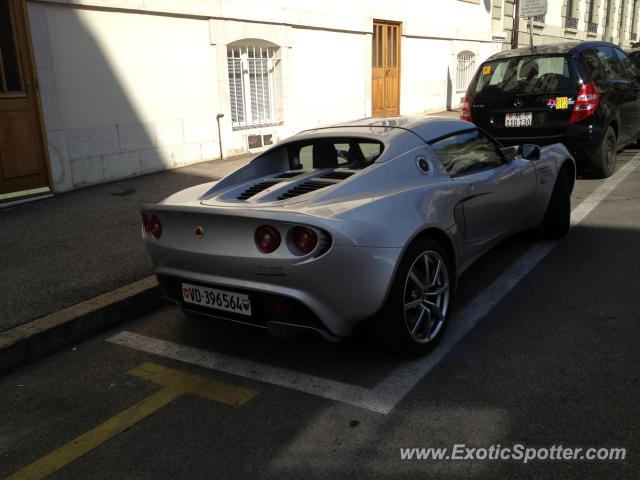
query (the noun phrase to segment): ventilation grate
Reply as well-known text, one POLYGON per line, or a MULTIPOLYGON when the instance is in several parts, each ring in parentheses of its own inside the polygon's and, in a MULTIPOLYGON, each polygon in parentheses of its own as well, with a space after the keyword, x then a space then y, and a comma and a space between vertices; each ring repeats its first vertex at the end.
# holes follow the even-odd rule
POLYGON ((247 145, 250 150, 254 149, 258 149, 263 147, 270 146, 274 144, 274 134, 252 134, 247 136, 247 145))
POLYGON ((294 197, 315 191, 333 184, 325 182, 311 180, 300 184, 292 188, 284 193, 278 197, 278 200, 282 200, 294 197))
POLYGON ((334 171, 322 176, 321 178, 343 180, 355 174, 355 172, 347 171, 334 171))
POLYGON ((251 149, 261 148, 263 145, 262 135, 248 135, 247 140, 248 144, 248 148, 251 149))
POLYGON ((238 200, 246 200, 274 185, 280 182, 278 180, 268 180, 270 181, 265 181, 254 185, 243 192, 238 196, 238 200))

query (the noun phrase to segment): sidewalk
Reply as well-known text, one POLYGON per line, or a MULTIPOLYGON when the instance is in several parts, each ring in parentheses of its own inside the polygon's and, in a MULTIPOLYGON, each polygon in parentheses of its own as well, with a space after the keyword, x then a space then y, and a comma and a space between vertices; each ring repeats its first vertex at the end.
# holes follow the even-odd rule
MULTIPOLYGON (((186 187, 218 179, 249 161, 253 155, 244 155, 223 161, 215 160, 177 169, 95 186, 56 195, 50 198, 0 209, 0 290, 2 294, 0 304, 0 355, 4 347, 36 332, 40 335, 49 328, 48 324, 58 326, 74 315, 85 315, 92 310, 91 304, 81 306, 74 312, 56 315, 63 310, 102 295, 97 308, 112 302, 117 302, 155 287, 155 283, 148 280, 153 271, 140 234, 140 205, 156 202, 186 187), (34 320, 44 318, 46 324, 34 327, 34 320), (131 292, 127 292, 125 287, 133 285, 131 292), (147 283, 134 284, 144 279, 147 283)), ((73 333, 68 329, 63 332, 67 343, 81 339, 73 339, 73 333)), ((106 315, 127 316, 121 309, 106 315)), ((458 112, 444 112, 439 114, 457 118, 458 112)), ((92 332, 82 326, 85 338, 92 332)), ((58 347, 66 342, 61 337, 57 342, 58 347)), ((108 328, 109 322, 103 323, 103 328, 108 328)), ((0 371, 4 370, 0 357, 0 371)))

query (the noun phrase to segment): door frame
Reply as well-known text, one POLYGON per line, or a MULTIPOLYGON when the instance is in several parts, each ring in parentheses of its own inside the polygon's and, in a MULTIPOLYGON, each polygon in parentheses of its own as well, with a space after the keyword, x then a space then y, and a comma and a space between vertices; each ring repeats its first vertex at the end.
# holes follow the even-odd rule
POLYGON ((24 88, 30 90, 28 94, 33 96, 34 112, 37 122, 38 132, 34 132, 34 140, 40 142, 42 146, 42 159, 47 185, 43 187, 7 193, 0 195, 0 205, 8 201, 18 200, 22 197, 29 197, 53 192, 53 180, 44 120, 44 115, 34 55, 27 0, 7 0, 12 14, 11 22, 15 30, 16 45, 24 88))
MULTIPOLYGON (((398 27, 397 50, 398 87, 398 106, 396 115, 400 115, 401 96, 402 68, 401 69, 402 61, 402 50, 401 46, 402 42, 402 31, 403 23, 400 21, 386 20, 377 18, 373 18, 372 23, 372 28, 371 33, 373 37, 375 27, 376 23, 379 24, 389 25, 398 27)), ((372 61, 370 63, 371 95, 370 93, 371 103, 371 116, 373 116, 373 51, 373 47, 370 52, 372 61)), ((372 37, 372 39, 371 45, 374 42, 372 37)), ((384 61, 386 61, 383 56, 384 61)))

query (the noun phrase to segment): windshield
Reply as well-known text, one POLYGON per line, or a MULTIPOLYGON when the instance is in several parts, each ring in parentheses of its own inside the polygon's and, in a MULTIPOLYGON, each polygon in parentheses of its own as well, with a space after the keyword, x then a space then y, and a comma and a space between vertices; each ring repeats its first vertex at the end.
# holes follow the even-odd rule
POLYGON ((564 56, 541 55, 539 56, 527 56, 501 59, 488 62, 481 66, 476 76, 475 87, 471 90, 477 93, 493 93, 538 94, 565 93, 572 85, 569 63, 564 56))

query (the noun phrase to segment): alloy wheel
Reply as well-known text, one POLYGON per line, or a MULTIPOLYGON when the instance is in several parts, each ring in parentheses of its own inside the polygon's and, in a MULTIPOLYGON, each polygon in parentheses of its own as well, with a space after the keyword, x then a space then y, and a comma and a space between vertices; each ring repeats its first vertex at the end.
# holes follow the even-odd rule
POLYGON ((410 268, 405 283, 403 295, 403 310, 405 326, 413 340, 419 343, 428 343, 437 337, 444 324, 449 305, 450 289, 449 274, 447 264, 440 254, 432 250, 428 250, 417 256, 410 268))

